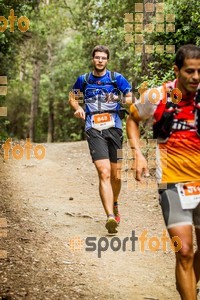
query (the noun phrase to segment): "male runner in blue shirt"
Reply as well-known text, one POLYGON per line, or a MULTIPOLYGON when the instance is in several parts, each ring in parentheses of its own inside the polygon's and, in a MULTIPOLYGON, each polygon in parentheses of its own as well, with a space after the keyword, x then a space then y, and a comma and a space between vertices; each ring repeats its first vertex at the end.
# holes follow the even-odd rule
POLYGON ((132 100, 131 87, 128 81, 119 73, 115 72, 111 72, 106 68, 109 58, 109 50, 106 46, 98 45, 93 49, 92 54, 93 71, 91 73, 79 76, 73 87, 73 91, 70 95, 69 102, 71 106, 75 111, 74 116, 85 120, 85 130, 91 156, 97 170, 99 179, 99 192, 107 216, 106 227, 109 233, 117 233, 117 227, 120 221, 118 206, 118 198, 121 187, 121 180, 117 173, 117 150, 122 148, 123 135, 122 130, 122 122, 120 117, 121 107, 121 100, 123 97, 123 103, 131 104, 132 100), (85 108, 83 109, 79 104, 77 91, 84 94, 84 100, 85 108))

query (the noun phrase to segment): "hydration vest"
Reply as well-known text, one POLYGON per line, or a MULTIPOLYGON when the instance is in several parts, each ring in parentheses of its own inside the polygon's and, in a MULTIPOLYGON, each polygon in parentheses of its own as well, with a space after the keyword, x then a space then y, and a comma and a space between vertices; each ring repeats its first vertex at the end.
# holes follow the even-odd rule
MULTIPOLYGON (((84 95, 87 85, 92 84, 97 84, 100 86, 109 85, 113 85, 114 89, 115 88, 118 95, 119 96, 120 96, 120 92, 118 89, 118 87, 116 77, 116 73, 112 71, 108 71, 109 73, 109 81, 102 81, 94 80, 90 79, 92 73, 90 72, 83 75, 83 77, 82 90, 84 95)), ((119 99, 118 103, 120 104, 120 108, 116 110, 104 110, 92 112, 87 112, 86 115, 90 115, 104 113, 106 112, 111 113, 117 113, 121 119, 125 118, 125 115, 130 113, 122 106, 121 101, 121 97, 119 97, 119 99)))
POLYGON ((116 90, 118 87, 117 85, 116 74, 115 72, 109 71, 109 78, 110 80, 106 82, 104 81, 91 80, 90 77, 92 73, 90 72, 83 75, 83 82, 82 86, 83 94, 85 93, 86 87, 89 84, 97 84, 102 86, 103 85, 113 85, 116 90))
POLYGON ((162 103, 162 99, 160 102, 157 109, 161 109, 162 110, 162 114, 161 118, 156 121, 153 125, 153 138, 156 139, 161 139, 166 141, 170 136, 172 133, 177 131, 195 129, 197 133, 197 134, 200 138, 200 89, 197 90, 194 101, 194 110, 193 110, 195 117, 195 121, 194 126, 193 126, 189 124, 188 123, 186 119, 175 119, 175 115, 179 112, 179 109, 177 104, 173 103, 170 97, 170 94, 173 88, 171 87, 170 86, 167 92, 167 100, 166 104, 162 103))

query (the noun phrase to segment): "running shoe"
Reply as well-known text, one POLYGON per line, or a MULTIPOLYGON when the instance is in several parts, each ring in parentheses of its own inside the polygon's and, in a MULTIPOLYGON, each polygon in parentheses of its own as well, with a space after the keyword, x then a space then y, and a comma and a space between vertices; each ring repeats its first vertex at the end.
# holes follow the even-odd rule
POLYGON ((120 221, 120 214, 118 209, 118 205, 117 205, 113 207, 114 217, 115 215, 115 219, 119 225, 120 221))
POLYGON ((105 226, 108 231, 108 233, 116 233, 118 232, 116 228, 117 228, 118 224, 117 221, 116 221, 114 216, 108 216, 108 218, 106 222, 106 225, 105 226))

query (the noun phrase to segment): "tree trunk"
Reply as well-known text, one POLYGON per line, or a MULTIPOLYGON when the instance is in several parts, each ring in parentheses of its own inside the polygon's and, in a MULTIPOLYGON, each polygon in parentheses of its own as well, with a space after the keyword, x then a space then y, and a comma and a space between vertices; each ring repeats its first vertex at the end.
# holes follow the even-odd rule
POLYGON ((41 65, 40 61, 36 58, 34 61, 33 77, 32 88, 33 86, 32 93, 31 112, 30 117, 30 121, 29 136, 31 141, 34 142, 35 142, 35 128, 37 115, 38 111, 39 97, 39 93, 40 77, 40 73, 41 65))
POLYGON ((49 98, 49 110, 48 125, 48 129, 47 142, 50 143, 54 141, 54 102, 52 97, 50 100, 49 98))
POLYGON ((53 82, 51 74, 52 60, 52 47, 51 43, 48 43, 47 46, 48 51, 48 55, 49 77, 50 86, 49 89, 49 110, 48 123, 48 127, 47 142, 50 143, 54 141, 54 97, 53 86, 53 82))

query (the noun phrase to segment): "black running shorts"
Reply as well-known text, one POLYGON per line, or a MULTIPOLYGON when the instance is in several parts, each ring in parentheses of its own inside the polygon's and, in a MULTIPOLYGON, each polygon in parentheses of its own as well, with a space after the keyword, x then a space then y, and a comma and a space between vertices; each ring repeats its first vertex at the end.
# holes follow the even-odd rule
POLYGON ((117 163, 118 158, 117 157, 117 151, 118 149, 122 149, 123 135, 122 131, 121 129, 112 127, 112 128, 107 129, 100 131, 97 130, 92 128, 86 131, 86 135, 90 151, 91 156, 93 161, 104 159, 109 159, 112 163, 117 163))

